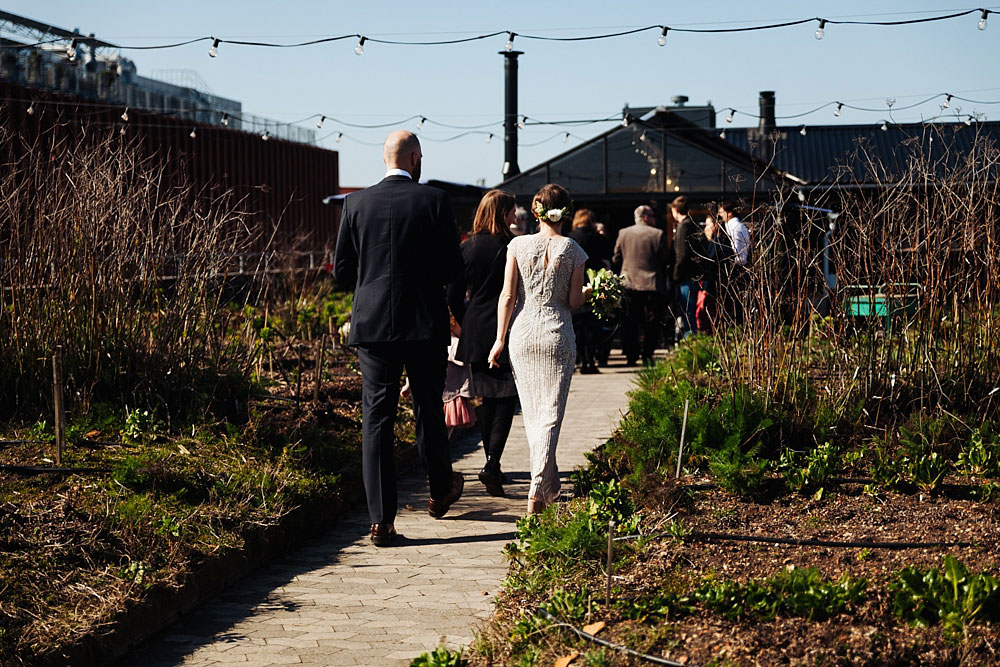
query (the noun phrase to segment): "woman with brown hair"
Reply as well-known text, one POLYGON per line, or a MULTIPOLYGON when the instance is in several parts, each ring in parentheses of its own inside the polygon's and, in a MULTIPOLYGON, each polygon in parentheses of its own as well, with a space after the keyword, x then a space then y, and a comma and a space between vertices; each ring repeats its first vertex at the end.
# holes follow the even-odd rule
POLYGON ((510 226, 514 221, 515 199, 511 193, 495 189, 484 194, 476 213, 471 234, 461 247, 465 268, 463 276, 448 287, 449 305, 461 329, 455 358, 471 366, 474 393, 483 400, 476 411, 487 461, 478 476, 491 496, 504 496, 500 460, 509 434, 517 400, 517 394, 509 359, 504 353, 494 368, 488 364, 488 356, 497 330, 497 304, 503 285, 507 247, 512 237, 510 226))
POLYGON ((560 485, 555 453, 575 363, 576 349, 571 312, 584 304, 587 294, 583 285, 586 254, 577 242, 560 234, 561 221, 569 217, 572 205, 569 193, 561 186, 550 184, 543 187, 533 198, 531 210, 540 223, 538 233, 518 237, 509 244, 502 291, 498 305, 496 340, 489 354, 490 364, 499 364, 506 352, 509 328, 509 353, 514 372, 529 447, 531 478, 527 513, 539 513, 557 497, 560 485))

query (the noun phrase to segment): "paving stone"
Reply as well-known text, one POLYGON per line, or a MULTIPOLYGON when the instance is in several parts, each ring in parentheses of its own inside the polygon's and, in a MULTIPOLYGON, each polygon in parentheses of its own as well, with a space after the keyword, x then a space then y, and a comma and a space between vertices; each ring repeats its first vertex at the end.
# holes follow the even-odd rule
MULTIPOLYGON (((299 664, 315 667, 408 665, 414 656, 442 644, 455 649, 471 644, 479 624, 490 617, 508 567, 501 550, 513 538, 516 520, 526 511, 528 451, 521 417, 516 417, 504 455, 504 471, 517 474, 515 483, 506 485, 507 499, 488 496, 475 477, 484 460, 481 444, 466 436, 453 447, 454 468, 465 476, 466 492, 443 519, 435 520, 426 515, 427 484, 419 468, 399 481, 400 507, 395 525, 402 539, 392 548, 376 549, 368 542, 368 517, 363 506, 342 519, 329 533, 306 544, 190 614, 159 638, 135 650, 121 662, 122 667, 299 664)), ((557 455, 565 486, 569 470, 586 463, 584 454, 609 437, 627 404, 626 392, 633 388, 633 375, 620 365, 596 375, 574 376, 557 455)))

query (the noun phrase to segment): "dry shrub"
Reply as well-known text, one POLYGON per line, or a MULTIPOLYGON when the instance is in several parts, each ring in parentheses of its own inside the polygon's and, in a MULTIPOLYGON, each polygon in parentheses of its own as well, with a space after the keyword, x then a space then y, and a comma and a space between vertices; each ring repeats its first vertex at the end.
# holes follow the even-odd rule
POLYGON ((173 412, 242 390, 253 352, 236 329, 241 313, 228 302, 235 297, 225 277, 238 266, 237 257, 250 249, 253 237, 239 204, 228 194, 213 196, 195 191, 175 176, 167 155, 143 155, 140 144, 114 132, 101 136, 74 137, 52 130, 31 139, 5 137, 17 144, 0 176, 0 279, 3 306, 0 321, 0 416, 21 415, 32 419, 49 403, 51 394, 51 356, 56 346, 62 344, 67 392, 72 406, 84 407, 94 400, 109 400, 134 406, 167 403, 173 412))

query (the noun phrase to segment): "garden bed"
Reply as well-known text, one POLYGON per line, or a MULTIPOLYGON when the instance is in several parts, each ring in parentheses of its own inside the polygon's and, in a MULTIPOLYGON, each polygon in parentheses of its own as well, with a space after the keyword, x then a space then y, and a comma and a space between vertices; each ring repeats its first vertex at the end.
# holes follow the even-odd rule
MULTIPOLYGON (((295 399, 296 385, 283 382, 277 369, 265 383, 271 388, 252 399, 243 422, 175 423, 172 429, 145 413, 96 405, 86 416, 70 421, 71 443, 64 454, 62 468, 88 468, 90 473, 34 474, 0 469, 0 664, 73 663, 101 664, 108 653, 118 652, 248 569, 327 524, 337 508, 360 496, 360 380, 353 355, 339 350, 329 353, 318 402, 295 399)), ((51 442, 0 445, 0 465, 54 468, 51 442)), ((39 423, 32 428, 9 431, 10 440, 51 440, 51 427, 39 423)), ((412 422, 401 418, 396 437, 412 443, 412 422)), ((302 376, 312 398, 313 381, 308 370, 302 376)))

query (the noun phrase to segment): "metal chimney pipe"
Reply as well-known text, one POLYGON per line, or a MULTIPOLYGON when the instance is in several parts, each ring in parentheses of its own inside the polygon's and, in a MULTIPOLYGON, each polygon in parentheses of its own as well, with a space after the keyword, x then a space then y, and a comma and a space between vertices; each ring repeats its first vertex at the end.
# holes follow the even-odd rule
POLYGON ((517 122, 518 92, 517 74, 518 70, 518 56, 524 53, 520 51, 512 50, 499 52, 505 59, 505 99, 504 132, 504 163, 502 171, 503 179, 508 179, 520 173, 517 156, 518 152, 518 126, 517 122))
POLYGON ((775 110, 775 91, 761 91, 759 94, 759 107, 760 111, 759 122, 759 129, 762 134, 768 134, 775 131, 776 127, 775 110))

